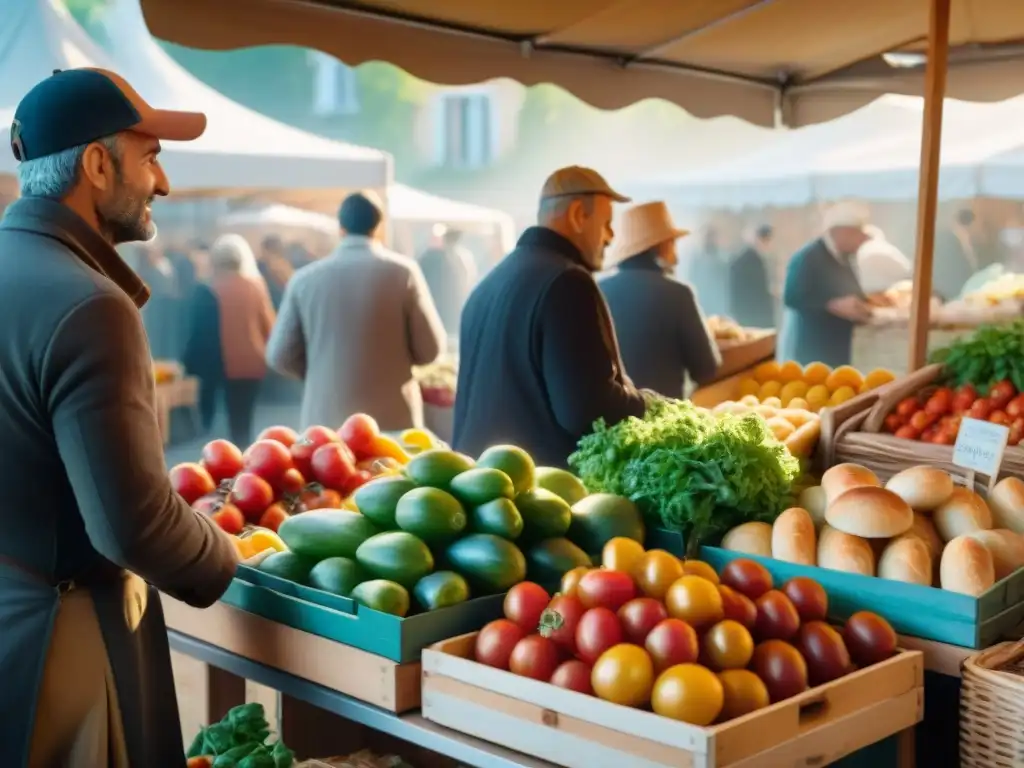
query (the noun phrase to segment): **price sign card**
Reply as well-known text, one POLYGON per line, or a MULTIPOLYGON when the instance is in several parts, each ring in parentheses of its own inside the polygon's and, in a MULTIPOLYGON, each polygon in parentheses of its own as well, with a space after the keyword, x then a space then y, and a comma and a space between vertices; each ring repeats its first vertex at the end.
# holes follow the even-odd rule
POLYGON ((953 463, 965 469, 983 474, 993 480, 997 477, 1007 443, 1009 430, 1006 426, 970 418, 964 418, 961 423, 953 454, 953 463))

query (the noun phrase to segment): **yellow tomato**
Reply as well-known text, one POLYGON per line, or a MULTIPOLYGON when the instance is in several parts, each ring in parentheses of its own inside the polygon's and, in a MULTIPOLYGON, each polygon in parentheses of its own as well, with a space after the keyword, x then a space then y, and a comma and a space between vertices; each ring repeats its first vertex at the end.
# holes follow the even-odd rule
POLYGON ((766 398, 778 396, 782 388, 782 383, 777 380, 772 380, 762 384, 758 392, 758 398, 763 402, 766 398))
POLYGON ((803 380, 810 386, 821 385, 825 383, 832 371, 829 366, 821 362, 812 362, 805 367, 803 374, 803 380))
POLYGON ((653 688, 651 701, 654 712, 665 717, 699 726, 707 726, 714 722, 722 710, 724 702, 724 692, 722 683, 716 675, 706 668, 697 664, 678 664, 664 671, 658 678, 653 688))
POLYGON ((684 575, 683 565, 678 558, 665 550, 651 550, 646 553, 638 564, 635 573, 635 578, 641 590, 645 596, 661 600, 673 583, 684 575))
POLYGON ((864 378, 858 370, 849 365, 844 365, 835 369, 825 382, 830 391, 834 391, 844 386, 851 387, 855 392, 864 382, 864 378))
POLYGON ((685 575, 671 585, 664 598, 665 605, 670 616, 688 622, 699 634, 724 618, 724 608, 721 595, 716 584, 699 576, 685 575))
POLYGON ((698 576, 712 582, 717 585, 720 583, 719 578, 713 567, 707 563, 702 561, 690 559, 686 559, 682 563, 684 574, 698 576))
POLYGON ((768 706, 770 702, 766 686, 756 674, 746 669, 730 669, 719 673, 718 677, 723 686, 724 694, 724 702, 721 714, 723 721, 738 717, 768 706))
POLYGON ((602 553, 602 565, 605 569, 619 571, 629 574, 633 574, 636 567, 644 556, 645 551, 642 545, 634 540, 624 537, 614 537, 605 544, 602 553))
POLYGON ((833 392, 829 400, 829 405, 835 406, 847 401, 856 396, 856 392, 854 388, 850 386, 841 386, 833 392))
POLYGON ((268 548, 278 552, 286 551, 287 547, 278 534, 268 529, 257 528, 247 539, 254 553, 259 553, 268 548))
POLYGON ((583 576, 592 569, 585 566, 580 566, 570 570, 563 575, 560 586, 560 593, 568 597, 576 596, 578 586, 580 581, 583 576))
POLYGON ((635 645, 622 643, 607 650, 599 657, 591 672, 591 685, 596 695, 605 700, 625 706, 636 707, 645 706, 650 700, 654 673, 652 660, 646 650, 635 645))
POLYGON ((895 374, 891 371, 886 369, 876 368, 868 373, 865 377, 864 382, 864 387, 868 390, 874 389, 889 383, 896 379, 895 374))
POLYGON ((428 450, 434 448, 434 441, 430 434, 421 429, 407 429, 401 433, 400 438, 402 443, 410 447, 422 450, 428 450))
POLYGON ((760 384, 764 384, 778 379, 780 368, 778 363, 774 361, 768 361, 757 366, 753 372, 753 378, 760 384))
POLYGON ((817 411, 829 403, 830 395, 828 388, 822 384, 812 386, 808 389, 805 398, 811 411, 817 411))
POLYGON ((805 398, 809 388, 805 382, 797 380, 793 380, 785 384, 780 391, 779 396, 783 406, 788 406, 791 401, 795 398, 805 398))

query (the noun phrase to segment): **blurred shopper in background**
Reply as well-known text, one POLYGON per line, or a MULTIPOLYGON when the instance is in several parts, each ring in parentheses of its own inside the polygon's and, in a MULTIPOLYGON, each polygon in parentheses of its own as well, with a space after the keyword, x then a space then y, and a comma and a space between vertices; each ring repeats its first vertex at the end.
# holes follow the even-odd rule
POLYGON ((690 233, 675 226, 664 202, 652 202, 627 209, 618 222, 618 231, 610 259, 616 270, 600 279, 599 285, 610 310, 626 370, 635 385, 672 398, 683 398, 687 373, 699 385, 713 380, 721 361, 717 346, 706 325, 700 305, 691 286, 673 278, 678 261, 675 242, 690 233))
POLYGON ((446 331, 450 338, 458 339, 460 318, 463 307, 477 280, 477 270, 475 260, 469 250, 460 244, 463 232, 442 226, 439 244, 427 250, 420 256, 419 263, 446 331))
POLYGON ((883 293, 896 284, 913 278, 913 267, 911 261, 894 245, 888 241, 884 233, 880 228, 868 225, 864 231, 870 237, 860 247, 857 252, 857 270, 863 292, 869 296, 883 293))
POLYGON ((766 224, 756 227, 745 246, 728 264, 728 316, 745 328, 772 328, 776 326, 775 301, 772 295, 768 264, 773 233, 772 227, 766 224))
POLYGON ((975 215, 970 209, 961 209, 957 213, 951 226, 937 235, 934 248, 932 278, 934 291, 947 301, 957 298, 970 277, 985 265, 981 263, 976 246, 974 233, 975 215))
POLYGON ((710 315, 727 315, 729 311, 729 273, 726 255, 722 250, 718 231, 709 225, 704 232, 702 241, 683 263, 680 272, 684 279, 693 286, 704 310, 710 315))

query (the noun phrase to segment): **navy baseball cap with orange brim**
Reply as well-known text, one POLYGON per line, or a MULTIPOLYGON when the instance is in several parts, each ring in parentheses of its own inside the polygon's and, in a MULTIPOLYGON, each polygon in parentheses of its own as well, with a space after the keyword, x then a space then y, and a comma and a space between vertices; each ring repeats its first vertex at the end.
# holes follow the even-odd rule
POLYGON ((49 156, 124 131, 134 131, 160 140, 189 141, 198 138, 206 128, 207 118, 203 113, 154 109, 119 75, 103 69, 78 68, 57 71, 30 90, 17 106, 10 132, 11 149, 17 161, 22 162, 49 156))

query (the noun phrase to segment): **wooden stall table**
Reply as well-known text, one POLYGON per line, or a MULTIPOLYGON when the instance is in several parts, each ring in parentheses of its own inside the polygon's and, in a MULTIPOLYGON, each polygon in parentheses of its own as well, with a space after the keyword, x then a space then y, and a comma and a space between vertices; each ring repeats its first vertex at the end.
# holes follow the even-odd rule
POLYGON ((170 441, 171 433, 170 424, 172 411, 178 408, 189 408, 194 418, 198 420, 199 379, 195 377, 184 377, 176 380, 157 383, 155 389, 156 408, 159 428, 165 445, 170 441))

